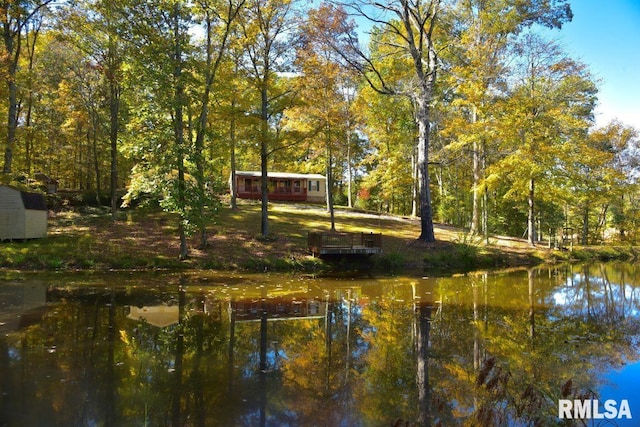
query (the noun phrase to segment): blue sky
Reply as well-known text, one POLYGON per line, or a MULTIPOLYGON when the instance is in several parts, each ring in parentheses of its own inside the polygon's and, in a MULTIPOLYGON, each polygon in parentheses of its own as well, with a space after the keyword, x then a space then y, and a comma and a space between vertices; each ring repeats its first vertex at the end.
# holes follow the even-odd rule
POLYGON ((596 125, 603 125, 615 118, 628 125, 633 126, 640 130, 640 0, 572 0, 571 5, 574 15, 573 21, 565 25, 561 30, 552 32, 551 36, 555 38, 570 56, 588 65, 592 73, 599 81, 599 105, 596 111, 596 125))
MULTIPOLYGON (((561 30, 542 31, 545 35, 557 41, 571 57, 589 66, 591 73, 599 82, 599 104, 596 110, 596 126, 603 126, 615 118, 627 125, 633 126, 640 131, 640 0, 571 0, 571 7, 574 14, 572 22, 565 24, 561 30)), ((358 19, 359 30, 364 33, 372 26, 365 19, 358 19)))

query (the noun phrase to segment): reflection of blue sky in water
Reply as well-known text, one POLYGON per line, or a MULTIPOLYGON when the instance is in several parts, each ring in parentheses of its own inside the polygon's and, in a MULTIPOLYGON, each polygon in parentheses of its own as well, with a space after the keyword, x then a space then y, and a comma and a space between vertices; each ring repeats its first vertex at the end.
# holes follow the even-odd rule
MULTIPOLYGON (((602 403, 608 399, 612 399, 618 402, 618 409, 622 399, 627 399, 628 401, 632 416, 631 420, 624 419, 614 420, 616 425, 621 426, 636 426, 640 425, 640 361, 626 366, 619 370, 611 371, 605 376, 605 384, 598 390, 598 394, 602 403)), ((602 425, 615 425, 611 423, 606 424, 604 419, 602 425)))
MULTIPOLYGON (((640 360, 624 366, 593 374, 601 377, 602 384, 596 391, 600 404, 600 412, 605 412, 604 402, 610 399, 617 402, 616 408, 620 409, 621 401, 627 399, 633 419, 592 420, 586 425, 603 426, 640 426, 640 360)), ((606 281, 601 277, 589 276, 589 296, 592 300, 613 299, 613 308, 621 320, 627 318, 637 318, 639 314, 637 288, 630 285, 622 285, 606 281)), ((563 286, 555 291, 552 296, 554 306, 562 307, 562 315, 589 315, 589 307, 584 304, 587 299, 586 290, 584 286, 585 277, 581 274, 575 274, 566 280, 563 286)))
POLYGON ((585 302, 589 299, 594 300, 612 300, 613 309, 617 311, 618 315, 625 318, 630 317, 638 317, 640 313, 639 303, 640 299, 639 289, 631 285, 622 285, 607 281, 600 277, 594 276, 589 276, 589 287, 588 294, 589 298, 587 298, 587 291, 583 283, 585 279, 583 275, 576 274, 568 278, 564 286, 558 289, 553 293, 552 302, 554 306, 562 306, 562 313, 567 315, 588 314, 588 307, 585 302))

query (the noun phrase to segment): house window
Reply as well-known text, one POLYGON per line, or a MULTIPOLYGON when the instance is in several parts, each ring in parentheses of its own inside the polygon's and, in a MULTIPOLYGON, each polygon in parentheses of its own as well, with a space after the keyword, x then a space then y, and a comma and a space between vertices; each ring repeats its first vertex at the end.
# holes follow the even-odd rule
POLYGON ((310 180, 309 183, 309 191, 320 191, 320 181, 316 180, 310 180))
POLYGON ((278 180, 280 181, 276 181, 276 190, 274 190, 278 193, 289 193, 291 184, 289 181, 285 180, 278 180))
POLYGON ((296 193, 300 193, 301 191, 301 182, 297 180, 293 182, 293 191, 296 193))

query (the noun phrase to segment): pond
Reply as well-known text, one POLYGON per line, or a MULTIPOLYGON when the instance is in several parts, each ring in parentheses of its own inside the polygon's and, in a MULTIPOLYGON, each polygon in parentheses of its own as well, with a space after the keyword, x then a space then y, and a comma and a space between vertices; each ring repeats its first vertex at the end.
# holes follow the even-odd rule
POLYGON ((0 426, 380 426, 403 425, 574 425, 566 417, 592 417, 575 425, 633 425, 640 417, 640 353, 640 268, 632 264, 595 264, 429 278, 318 278, 275 275, 141 273, 6 274, 0 281, 0 426))

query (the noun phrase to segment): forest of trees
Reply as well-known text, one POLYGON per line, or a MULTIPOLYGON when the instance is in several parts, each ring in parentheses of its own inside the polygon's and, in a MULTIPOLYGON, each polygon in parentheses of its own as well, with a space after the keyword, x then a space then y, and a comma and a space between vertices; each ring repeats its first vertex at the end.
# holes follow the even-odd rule
MULTIPOLYGON (((567 54, 558 43, 540 34, 556 34, 573 17, 568 0, 353 0, 307 3, 300 0, 14 0, 3 1, 2 76, 0 114, 7 118, 2 131, 4 182, 28 179, 40 172, 59 180, 61 187, 110 201, 114 220, 122 203, 153 202, 178 215, 183 257, 186 253, 185 235, 197 231, 206 245, 207 226, 228 189, 228 178, 234 170, 306 172, 326 174, 332 191, 327 203, 396 214, 421 216, 421 240, 434 241, 433 221, 464 227, 477 235, 504 234, 536 240, 540 234, 570 226, 585 244, 610 239, 637 241, 640 206, 636 182, 638 130, 617 121, 597 128, 594 117, 599 83, 585 64, 567 54)), ((263 183, 263 236, 269 234, 266 179, 263 183)))

